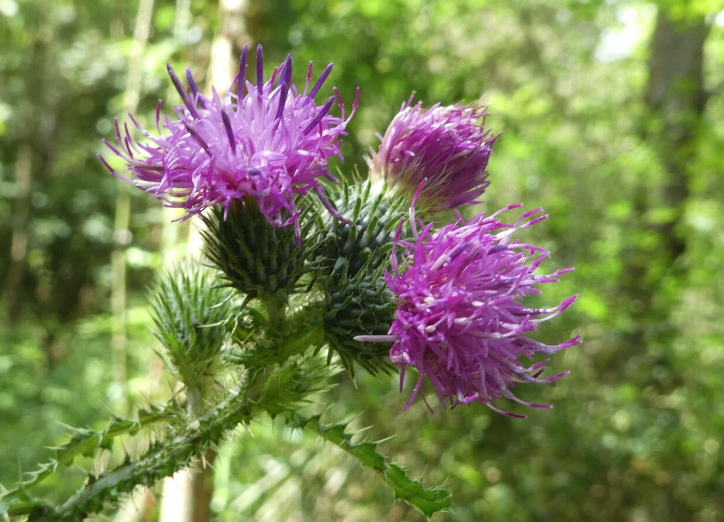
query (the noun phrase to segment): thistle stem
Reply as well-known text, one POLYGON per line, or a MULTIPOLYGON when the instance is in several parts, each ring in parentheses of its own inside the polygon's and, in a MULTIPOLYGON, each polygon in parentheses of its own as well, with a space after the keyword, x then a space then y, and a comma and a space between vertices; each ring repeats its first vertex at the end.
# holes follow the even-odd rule
MULTIPOLYGON (((197 462, 184 472, 188 473, 191 489, 185 503, 188 512, 183 513, 186 522, 208 522, 211 517, 211 500, 214 489, 214 472, 213 463, 217 455, 217 449, 212 445, 194 459, 197 462)), ((205 413, 205 391, 208 387, 202 386, 189 388, 187 394, 188 417, 193 421, 200 419, 205 413)))
POLYGON ((275 330, 280 331, 285 319, 286 313, 286 300, 278 294, 274 294, 274 295, 262 298, 268 317, 270 326, 275 330))

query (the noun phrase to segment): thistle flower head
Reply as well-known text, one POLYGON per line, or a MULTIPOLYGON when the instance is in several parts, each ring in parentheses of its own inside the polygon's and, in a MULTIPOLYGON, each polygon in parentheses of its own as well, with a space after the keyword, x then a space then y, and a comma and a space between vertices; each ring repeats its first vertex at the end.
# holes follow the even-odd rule
POLYGON ((471 105, 442 106, 438 104, 424 110, 420 102, 413 106, 409 99, 390 123, 377 151, 373 151, 367 160, 373 178, 381 178, 411 195, 416 191, 424 179, 428 179, 419 196, 422 203, 438 210, 448 209, 471 204, 483 193, 488 185, 486 169, 495 139, 483 126, 485 114, 484 109, 471 105))
MULTIPOLYGON (((349 117, 345 117, 344 105, 338 91, 320 106, 313 100, 331 71, 332 63, 324 70, 315 84, 311 86, 312 66, 310 62, 303 93, 291 83, 292 73, 291 55, 275 70, 270 79, 264 82, 261 46, 257 50, 256 85, 246 81, 247 47, 242 52, 238 74, 229 92, 222 99, 215 90, 210 99, 199 92, 188 70, 189 93, 169 65, 168 71, 183 103, 175 107, 176 119, 160 116, 160 100, 156 112, 157 137, 143 129, 131 115, 131 120, 145 137, 145 141, 134 141, 127 126, 115 125, 118 147, 106 142, 109 149, 125 161, 134 179, 121 178, 165 201, 168 206, 185 208, 187 218, 211 206, 221 205, 227 210, 234 200, 256 199, 260 211, 273 226, 279 227, 293 224, 298 234, 298 210, 294 196, 315 192, 328 209, 335 213, 324 194, 321 178, 337 182, 327 169, 330 156, 342 157, 339 146, 347 124, 357 106, 357 96, 349 117), (340 117, 329 114, 335 101, 342 112, 340 117)), ((115 174, 102 156, 101 161, 115 174)))
MULTIPOLYGON (((390 359, 402 368, 401 386, 408 366, 416 367, 418 378, 406 407, 421 393, 424 379, 431 381, 441 402, 452 405, 481 401, 496 411, 517 417, 521 416, 501 410, 490 404, 503 396, 528 406, 547 408, 551 406, 526 402, 516 397, 510 390, 518 382, 544 383, 558 379, 568 373, 541 378, 547 358, 537 362, 532 361, 537 354, 550 355, 564 348, 580 343, 579 335, 559 345, 548 345, 527 337, 540 323, 559 315, 575 300, 576 295, 551 308, 532 308, 522 303, 527 296, 540 293, 539 284, 559 281, 556 277, 573 269, 561 269, 549 275, 538 275, 534 273, 548 252, 541 248, 511 239, 512 234, 546 218, 545 216, 534 217, 541 209, 524 213, 513 225, 497 219, 498 214, 521 206, 512 205, 490 216, 482 214, 467 222, 461 219, 434 232, 430 223, 413 225, 413 241, 395 240, 395 249, 403 248, 409 256, 406 266, 400 268, 392 251, 393 272, 386 275, 387 286, 396 295, 398 306, 388 335, 365 339, 393 341, 390 359)), ((410 218, 414 224, 414 209, 410 218)))

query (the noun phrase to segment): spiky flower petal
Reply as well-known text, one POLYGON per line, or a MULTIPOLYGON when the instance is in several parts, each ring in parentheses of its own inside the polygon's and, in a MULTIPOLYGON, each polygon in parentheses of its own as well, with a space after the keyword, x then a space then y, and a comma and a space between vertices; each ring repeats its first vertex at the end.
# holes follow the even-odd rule
POLYGON ((488 185, 486 169, 495 139, 483 125, 486 114, 483 108, 472 105, 461 105, 443 106, 436 104, 428 109, 423 109, 421 102, 411 106, 411 98, 401 108, 390 124, 377 151, 373 151, 367 160, 373 179, 381 178, 412 196, 423 180, 428 179, 419 197, 420 202, 437 210, 442 210, 472 204, 485 190, 488 185))
MULTIPOLYGON (((158 136, 154 136, 140 127, 131 115, 132 121, 146 138, 145 142, 134 141, 127 126, 115 125, 118 147, 106 142, 107 146, 125 161, 135 180, 121 178, 165 201, 167 205, 184 208, 189 216, 199 213, 209 206, 221 205, 227 210, 234 201, 250 197, 257 199, 259 210, 274 227, 293 225, 298 234, 298 211, 294 196, 315 192, 326 206, 333 212, 324 194, 321 178, 337 182, 327 169, 330 156, 342 157, 339 147, 351 114, 346 119, 344 105, 338 91, 319 107, 313 99, 331 71, 331 63, 310 90, 311 64, 308 70, 304 91, 300 93, 292 83, 292 55, 264 83, 261 45, 257 51, 257 86, 244 80, 248 48, 243 49, 236 83, 237 89, 221 98, 214 89, 211 99, 204 96, 197 89, 189 71, 187 76, 191 92, 187 92, 170 66, 168 72, 184 104, 175 107, 176 119, 166 117, 161 126, 160 101, 156 116, 158 136), (329 114, 335 99, 342 113, 340 117, 329 114)), ((355 97, 352 114, 358 105, 355 97)), ((101 158, 108 170, 114 170, 101 158)))
POLYGON ((421 393, 424 379, 431 381, 441 402, 452 405, 481 401, 494 410, 516 417, 520 415, 502 411, 491 404, 503 396, 528 406, 547 408, 551 406, 526 402, 514 396, 510 389, 518 382, 544 383, 558 379, 568 373, 541 378, 547 359, 534 363, 535 355, 551 355, 564 348, 580 343, 579 335, 559 345, 548 345, 527 337, 541 323, 558 315, 574 302, 576 295, 551 308, 532 308, 522 302, 529 296, 540 293, 539 284, 559 281, 556 277, 573 269, 565 268, 548 275, 536 275, 535 271, 548 254, 543 248, 513 240, 511 235, 548 217, 534 217, 541 209, 526 212, 512 225, 496 219, 499 214, 522 206, 512 205, 490 216, 480 215, 467 222, 463 219, 432 232, 432 224, 418 223, 413 229, 413 242, 396 240, 395 249, 404 248, 409 260, 403 267, 398 265, 393 251, 393 272, 386 275, 387 285, 397 298, 398 306, 388 335, 365 339, 394 341, 389 358, 402 368, 402 380, 409 365, 417 369, 418 378, 406 407, 421 393))

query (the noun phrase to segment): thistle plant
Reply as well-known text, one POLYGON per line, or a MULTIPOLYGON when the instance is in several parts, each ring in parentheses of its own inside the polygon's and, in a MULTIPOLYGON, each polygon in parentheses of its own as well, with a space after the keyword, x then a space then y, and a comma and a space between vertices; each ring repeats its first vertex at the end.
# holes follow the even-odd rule
POLYGON ((76 430, 70 441, 58 447, 52 459, 3 495, 0 514, 26 517, 33 521, 77 521, 108 508, 139 485, 150 486, 186 466, 197 466, 209 448, 215 447, 239 425, 247 425, 265 415, 284 419, 293 429, 306 430, 337 446, 379 475, 397 496, 428 515, 451 506, 451 493, 437 486, 428 490, 378 453, 375 441, 354 442, 345 423, 328 424, 306 409, 324 409, 321 392, 331 388, 333 374, 363 370, 379 377, 399 370, 401 387, 414 372, 411 396, 398 407, 407 410, 419 396, 433 412, 428 395, 436 396, 443 408, 469 405, 474 415, 477 402, 508 416, 523 417, 504 404, 552 408, 518 398, 511 389, 519 384, 552 382, 567 374, 542 375, 553 354, 581 342, 578 336, 554 345, 536 340, 536 326, 559 315, 574 302, 575 296, 541 309, 528 301, 572 268, 539 273, 548 251, 518 239, 518 232, 546 219, 539 209, 517 214, 520 204, 465 219, 456 209, 476 202, 488 185, 487 165, 495 138, 484 127, 484 109, 471 105, 421 107, 407 101, 367 160, 370 175, 343 173, 340 181, 329 172, 332 157, 343 160, 339 146, 359 102, 356 92, 349 113, 338 90, 318 104, 333 65, 328 65, 315 81, 311 62, 301 89, 294 86, 291 55, 265 81, 261 46, 257 49, 254 82, 246 80, 250 59, 247 47, 241 54, 238 74, 226 94, 202 95, 189 72, 186 88, 170 66, 169 75, 182 101, 165 117, 158 102, 155 133, 144 130, 132 115, 131 125, 116 123, 116 143, 105 142, 112 155, 99 158, 111 173, 169 205, 185 209, 184 219, 195 217, 204 223, 205 260, 185 262, 163 273, 150 294, 159 353, 181 386, 170 403, 139 411, 135 419, 114 418, 104 431, 76 430), (72 463, 78 454, 95 455, 130 437, 152 439, 146 450, 111 461, 107 471, 90 477, 74 496, 55 506, 33 496, 33 489, 47 477, 72 463), (458 218, 439 227, 431 219, 453 209, 458 218), (126 165, 122 169, 111 165, 113 154, 126 165))

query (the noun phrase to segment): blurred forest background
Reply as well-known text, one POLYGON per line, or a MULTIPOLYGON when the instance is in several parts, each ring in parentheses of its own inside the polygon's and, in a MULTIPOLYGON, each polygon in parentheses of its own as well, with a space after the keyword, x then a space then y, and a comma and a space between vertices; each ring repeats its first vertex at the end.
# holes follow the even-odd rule
MULTIPOLYGON (((394 436, 382 449, 428 485, 443 483, 454 492, 454 508, 433 520, 511 522, 570 521, 716 521, 724 519, 724 319, 724 4, 719 0, 557 0, 356 0, 0 0, 0 483, 8 487, 49 454, 46 447, 67 437, 66 425, 100 427, 108 417, 169 396, 174 385, 155 352, 146 292, 157 270, 184 256, 190 226, 169 223, 176 215, 140 192, 125 190, 97 161, 101 137, 112 137, 112 117, 131 110, 150 123, 158 98, 178 104, 165 72, 166 61, 180 70, 188 63, 200 84, 228 86, 231 65, 244 43, 263 43, 270 67, 293 52, 298 83, 307 60, 337 64, 330 78, 348 100, 358 85, 361 89, 360 107, 346 140, 343 170, 364 169, 363 155, 412 91, 425 103, 477 102, 490 107, 489 127, 500 134, 489 168, 492 184, 481 206, 491 211, 514 201, 545 208, 552 217, 537 228, 536 241, 551 250, 556 266, 576 265, 576 271, 547 292, 549 302, 579 292, 580 302, 540 334, 553 340, 581 332, 585 343, 559 356, 554 369, 571 369, 571 376, 546 387, 523 386, 519 396, 555 404, 554 411, 530 411, 528 420, 509 419, 478 405, 430 414, 421 402, 405 413, 396 377, 341 376, 330 418, 354 417, 373 439, 394 436)), ((417 512, 393 499, 378 479, 321 442, 267 423, 257 423, 222 446, 213 505, 218 521, 423 520, 417 512)), ((67 496, 83 480, 81 470, 50 478, 43 486, 50 495, 67 496)))

